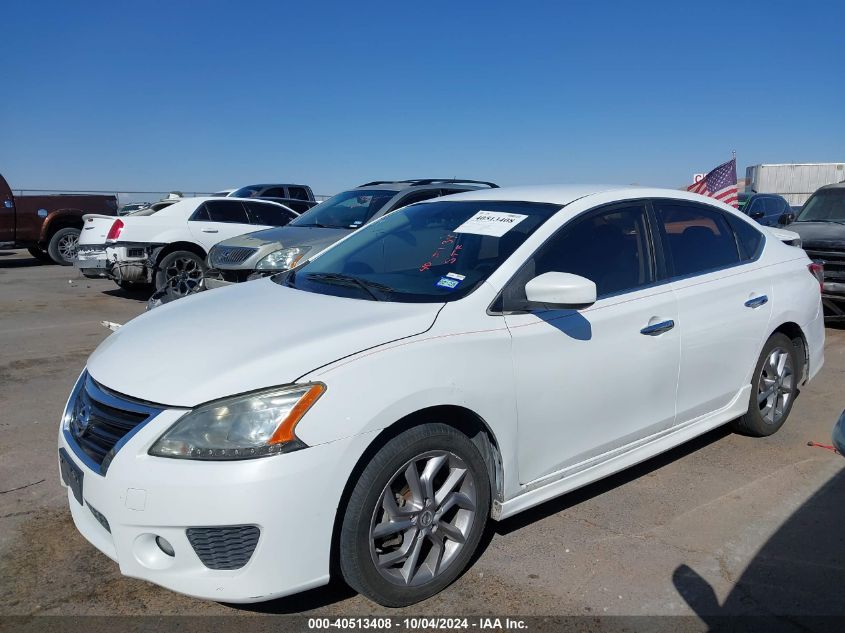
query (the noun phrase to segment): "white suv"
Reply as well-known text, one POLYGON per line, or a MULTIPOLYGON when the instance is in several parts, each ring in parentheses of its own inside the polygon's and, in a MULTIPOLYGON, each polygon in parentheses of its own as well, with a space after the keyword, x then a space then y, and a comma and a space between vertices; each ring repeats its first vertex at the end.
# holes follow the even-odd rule
POLYGON ((92 355, 70 396, 59 433, 60 460, 73 520, 82 535, 119 564, 121 572, 197 597, 230 602, 262 601, 327 583, 335 562, 349 585, 385 606, 409 605, 444 589, 470 562, 488 519, 502 519, 647 459, 723 424, 750 435, 769 436, 785 423, 799 389, 822 367, 824 334, 819 282, 804 251, 778 240, 796 237, 762 228, 727 205, 691 193, 664 189, 563 186, 480 190, 414 204, 373 222, 290 272, 190 297, 131 321, 112 335, 92 355))

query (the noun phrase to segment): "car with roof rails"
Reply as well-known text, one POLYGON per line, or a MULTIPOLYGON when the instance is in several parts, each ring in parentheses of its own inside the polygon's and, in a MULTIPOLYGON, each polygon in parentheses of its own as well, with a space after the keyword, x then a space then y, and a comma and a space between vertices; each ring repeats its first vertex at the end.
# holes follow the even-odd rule
POLYGON ((58 460, 71 516, 78 531, 126 574, 182 593, 219 602, 259 602, 324 585, 337 573, 353 588, 384 606, 403 607, 441 592, 471 564, 489 520, 499 521, 628 468, 723 425, 750 436, 770 436, 785 425, 799 390, 819 372, 824 362, 824 330, 818 282, 804 251, 784 243, 796 234, 764 227, 724 203, 686 191, 623 186, 568 186, 484 188, 405 206, 356 231, 323 253, 284 274, 194 295, 134 319, 114 332, 92 353, 72 390, 58 429, 58 460))
POLYGON ((183 199, 154 214, 145 216, 125 216, 114 221, 106 236, 106 267, 108 275, 120 286, 139 284, 154 284, 157 293, 164 291, 173 297, 180 297, 195 292, 201 283, 208 251, 219 241, 254 230, 283 226, 299 215, 294 210, 275 202, 253 199, 196 197, 183 199))
POLYGON ((822 295, 828 319, 832 321, 845 321, 845 182, 820 187, 806 202, 789 228, 800 236, 801 243, 808 256, 824 267, 821 273, 822 295))
POLYGON ((498 188, 494 182, 454 178, 450 179, 419 179, 395 181, 372 181, 338 194, 322 202, 283 228, 256 232, 220 242, 209 254, 204 284, 207 290, 277 273, 291 268, 328 247, 363 226, 407 205, 447 195, 484 188, 498 188))

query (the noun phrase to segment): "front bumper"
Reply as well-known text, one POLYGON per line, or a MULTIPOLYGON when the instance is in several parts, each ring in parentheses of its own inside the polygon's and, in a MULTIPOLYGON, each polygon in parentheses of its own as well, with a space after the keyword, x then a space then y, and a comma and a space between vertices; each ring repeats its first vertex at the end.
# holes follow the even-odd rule
POLYGON ((336 511, 350 472, 369 438, 358 436, 272 457, 230 462, 208 462, 154 457, 146 454, 153 442, 185 412, 167 408, 132 436, 115 455, 104 477, 80 460, 73 440, 62 430, 59 434, 59 446, 83 473, 82 496, 85 502, 81 505, 68 487, 68 502, 76 528, 95 547, 118 563, 122 575, 143 579, 181 593, 210 600, 233 602, 258 602, 290 594, 328 583, 331 545, 336 511), (259 540, 247 563, 239 569, 223 570, 207 568, 187 537, 188 527, 257 526, 260 530, 259 540), (167 556, 155 542, 158 535, 171 543, 175 555, 167 556))

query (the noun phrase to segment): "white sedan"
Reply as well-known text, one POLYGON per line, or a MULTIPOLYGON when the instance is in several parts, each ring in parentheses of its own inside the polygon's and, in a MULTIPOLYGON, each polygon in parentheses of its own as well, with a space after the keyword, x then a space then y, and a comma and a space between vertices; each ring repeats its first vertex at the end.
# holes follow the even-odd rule
POLYGON ((119 285, 142 283, 152 283, 158 291, 164 290, 174 297, 184 296, 196 290, 202 281, 207 253, 218 242, 250 232, 285 225, 298 216, 297 212, 282 204, 264 200, 244 200, 232 198, 196 197, 181 200, 152 214, 141 213, 115 219, 106 236, 105 257, 107 274, 119 285))
POLYGON ((111 335, 92 355, 70 396, 59 433, 60 460, 73 520, 84 537, 117 562, 122 573, 201 598, 233 602, 263 601, 324 584, 336 568, 352 587, 385 606, 409 605, 443 590, 470 562, 488 519, 500 520, 647 459, 725 423, 748 435, 769 436, 786 422, 798 390, 822 368, 824 331, 818 271, 801 249, 781 242, 795 234, 772 232, 717 201, 681 191, 643 188, 553 186, 473 191, 412 205, 363 228, 304 264, 278 276, 196 295, 143 315, 111 335))

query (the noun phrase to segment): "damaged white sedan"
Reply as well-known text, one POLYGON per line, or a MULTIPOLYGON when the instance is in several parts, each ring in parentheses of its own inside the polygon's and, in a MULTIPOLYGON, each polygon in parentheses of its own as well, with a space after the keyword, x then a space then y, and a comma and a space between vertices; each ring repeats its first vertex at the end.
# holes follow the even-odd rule
POLYGON ((206 197, 196 197, 180 201, 147 217, 131 216, 115 219, 106 236, 106 272, 121 287, 133 284, 154 284, 157 291, 165 291, 174 296, 182 296, 192 293, 201 285, 208 250, 222 240, 258 230, 285 225, 298 216, 296 212, 281 204, 269 201, 206 197))

